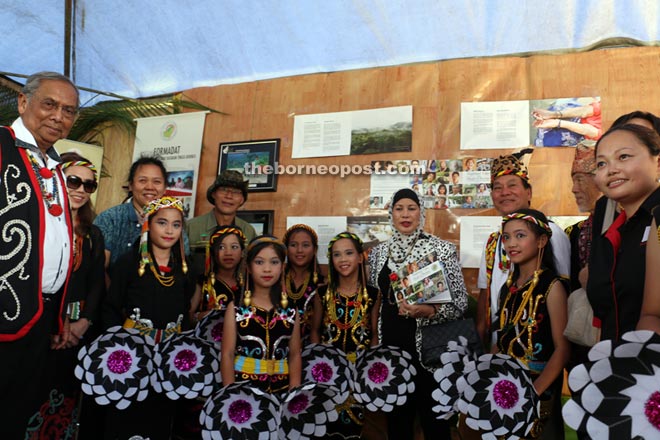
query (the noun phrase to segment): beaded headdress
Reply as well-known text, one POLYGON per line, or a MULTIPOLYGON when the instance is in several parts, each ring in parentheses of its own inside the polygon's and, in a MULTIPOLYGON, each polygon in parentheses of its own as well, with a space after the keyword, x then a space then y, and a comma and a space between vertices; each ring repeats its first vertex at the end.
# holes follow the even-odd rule
POLYGON ((94 174, 94 178, 96 179, 97 173, 97 169, 94 164, 88 161, 82 160, 76 160, 78 161, 74 161, 64 162, 62 165, 62 170, 66 169, 66 168, 74 166, 80 166, 85 167, 91 170, 94 174))
POLYGON ((522 161, 522 157, 527 154, 533 152, 533 149, 524 149, 519 152, 508 155, 503 155, 493 160, 491 167, 491 185, 497 177, 510 174, 518 176, 526 182, 529 183, 529 178, 527 166, 522 161))
MULTIPOLYGON (((283 240, 284 244, 288 247, 290 238, 295 232, 303 230, 309 233, 312 239, 312 244, 315 249, 318 249, 318 236, 316 232, 309 226, 305 224, 296 224, 287 229, 284 235, 283 240)), ((317 259, 314 255, 313 262, 314 266, 312 276, 313 283, 316 284, 318 281, 318 274, 317 259)))
MULTIPOLYGON (((151 216, 162 209, 176 209, 183 214, 183 207, 181 201, 173 197, 165 196, 158 199, 154 199, 144 207, 143 212, 144 221, 142 227, 139 247, 140 255, 140 260, 138 272, 141 277, 144 274, 146 266, 151 266, 153 271, 153 263, 148 248, 149 220, 151 216)), ((185 259, 183 244, 183 239, 179 239, 181 253, 182 269, 184 273, 187 273, 187 265, 185 259)))
POLYGON ((315 230, 309 226, 305 224, 296 224, 287 229, 284 235, 283 241, 286 245, 290 238, 293 233, 299 230, 305 230, 311 235, 313 244, 316 248, 318 245, 318 236, 315 230))
POLYGON ((517 212, 505 215, 502 219, 502 225, 506 224, 509 220, 521 220, 529 222, 536 225, 546 232, 548 236, 552 236, 552 230, 549 225, 549 224, 531 214, 527 213, 517 212))

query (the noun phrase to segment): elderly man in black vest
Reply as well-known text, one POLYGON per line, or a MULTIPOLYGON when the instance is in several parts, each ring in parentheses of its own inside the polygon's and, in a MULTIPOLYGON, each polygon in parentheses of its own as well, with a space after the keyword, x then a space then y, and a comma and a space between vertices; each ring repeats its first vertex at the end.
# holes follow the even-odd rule
POLYGON ((64 177, 61 170, 59 156, 53 147, 54 142, 67 136, 74 122, 79 104, 79 91, 66 76, 51 72, 40 72, 29 77, 18 99, 19 118, 9 127, 0 127, 0 279, 0 408, 0 429, 3 439, 23 439, 29 416, 37 410, 36 405, 41 401, 42 379, 49 366, 46 361, 49 349, 76 344, 77 340, 64 328, 63 311, 67 280, 72 268, 72 226, 64 177))

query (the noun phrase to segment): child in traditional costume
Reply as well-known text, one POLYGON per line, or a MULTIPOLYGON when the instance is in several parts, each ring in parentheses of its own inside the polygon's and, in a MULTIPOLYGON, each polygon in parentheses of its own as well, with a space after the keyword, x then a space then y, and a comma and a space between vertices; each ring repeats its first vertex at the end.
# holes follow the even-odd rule
MULTIPOLYGON (((364 349, 378 344, 377 324, 380 301, 378 289, 368 286, 365 273, 362 241, 355 234, 344 232, 334 237, 329 243, 328 252, 329 268, 328 285, 320 287, 314 303, 314 323, 312 327, 311 342, 330 344, 346 353, 349 360, 355 362, 357 350, 364 349)), ((356 402, 350 395, 346 402, 338 406, 339 420, 328 425, 326 438, 347 439, 360 439, 364 417, 364 408, 356 402)))
POLYGON ((211 235, 207 247, 206 254, 205 273, 197 287, 191 302, 191 317, 193 321, 199 321, 213 310, 225 311, 228 303, 232 301, 242 288, 241 264, 246 243, 246 237, 238 226, 218 226, 211 235))
MULTIPOLYGON (((197 329, 205 339, 220 347, 222 342, 222 332, 224 317, 228 305, 239 293, 243 285, 241 270, 244 250, 246 243, 246 238, 239 226, 229 225, 217 227, 212 233, 206 245, 206 252, 204 274, 199 277, 196 289, 191 302, 190 315, 191 321, 199 323, 204 330, 197 329)), ((193 401, 181 402, 177 412, 174 434, 184 438, 199 438, 202 428, 199 422, 199 416, 203 406, 204 398, 193 401)))
MULTIPOLYGON (((103 322, 106 327, 121 325, 127 328, 134 328, 151 337, 157 343, 189 326, 188 314, 190 301, 195 288, 194 281, 188 272, 181 239, 184 221, 182 203, 175 198, 166 196, 152 201, 144 208, 144 220, 138 252, 130 252, 122 256, 114 265, 108 294, 103 304, 103 322)), ((133 403, 124 410, 109 408, 106 423, 106 438, 129 438, 134 435, 152 438, 169 438, 175 405, 165 395, 151 392, 145 401, 133 403)))
POLYGON ((318 262, 316 256, 318 249, 318 236, 312 228, 304 224, 297 224, 290 227, 284 235, 283 241, 287 249, 287 263, 285 269, 285 287, 290 305, 295 306, 300 316, 303 345, 308 341, 312 322, 313 303, 312 299, 315 295, 318 286, 323 284, 323 278, 318 269, 318 262))
POLYGON ((238 381, 250 381, 252 386, 269 393, 280 393, 301 384, 301 341, 299 317, 295 307, 289 304, 286 292, 283 287, 283 267, 286 256, 286 249, 283 243, 273 236, 263 235, 253 239, 247 249, 247 273, 245 291, 228 305, 224 320, 221 366, 223 385, 228 385, 238 381))
POLYGON ((506 254, 515 266, 500 294, 500 309, 497 338, 497 350, 513 357, 529 368, 535 389, 541 400, 540 418, 532 430, 532 437, 550 439, 563 438, 563 428, 560 399, 564 367, 570 356, 570 346, 563 334, 567 320, 567 296, 564 280, 557 275, 550 240, 552 232, 545 214, 531 209, 522 209, 503 217, 502 241, 506 254))

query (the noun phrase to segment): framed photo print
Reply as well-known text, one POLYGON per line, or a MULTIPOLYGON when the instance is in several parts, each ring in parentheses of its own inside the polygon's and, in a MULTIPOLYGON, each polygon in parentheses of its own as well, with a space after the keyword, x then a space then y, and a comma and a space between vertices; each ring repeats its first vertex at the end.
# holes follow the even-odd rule
POLYGON ((276 163, 278 159, 280 139, 271 139, 267 140, 262 140, 235 142, 224 142, 219 145, 220 149, 218 169, 218 174, 225 170, 229 169, 237 171, 243 174, 249 181, 249 185, 248 190, 252 192, 269 191, 276 191, 277 185, 277 175, 275 171, 276 163))
POLYGON ((257 235, 269 234, 273 234, 274 216, 274 210, 239 210, 236 215, 243 220, 251 224, 255 229, 257 235))

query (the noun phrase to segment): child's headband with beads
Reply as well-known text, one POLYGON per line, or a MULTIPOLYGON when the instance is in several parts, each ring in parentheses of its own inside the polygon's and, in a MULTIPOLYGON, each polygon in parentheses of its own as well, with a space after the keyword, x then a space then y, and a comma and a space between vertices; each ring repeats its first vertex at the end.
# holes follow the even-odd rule
POLYGON ((542 229, 550 236, 552 236, 552 230, 549 225, 549 224, 537 218, 530 214, 515 212, 504 216, 503 215, 502 222, 503 225, 511 220, 521 220, 526 221, 532 223, 536 225, 542 229))
POLYGON ((143 210, 143 214, 145 218, 149 217, 157 212, 161 209, 172 208, 176 209, 182 213, 183 213, 183 206, 180 200, 174 197, 169 196, 165 196, 160 198, 153 200, 146 205, 143 210))
POLYGON ((330 262, 332 259, 332 248, 335 243, 339 240, 344 238, 354 240, 359 246, 363 246, 362 240, 355 234, 348 232, 343 232, 338 234, 329 241, 327 255, 330 262))
POLYGON ((262 235, 254 238, 249 244, 247 249, 248 253, 256 246, 262 244, 272 244, 281 248, 286 255, 286 247, 283 242, 275 237, 266 235, 262 235))
POLYGON ((318 246, 318 236, 316 232, 309 226, 305 224, 296 224, 287 229, 284 235, 283 240, 284 243, 288 243, 290 238, 293 233, 299 230, 303 230, 307 232, 311 235, 314 246, 318 246))
POLYGON ((241 229, 236 227, 230 226, 231 227, 226 227, 219 229, 212 234, 209 241, 209 245, 212 246, 217 239, 222 236, 229 234, 233 234, 237 236, 241 240, 244 245, 247 241, 246 237, 241 229))

